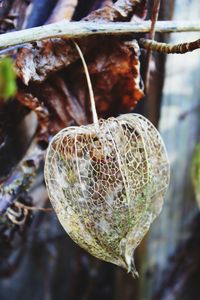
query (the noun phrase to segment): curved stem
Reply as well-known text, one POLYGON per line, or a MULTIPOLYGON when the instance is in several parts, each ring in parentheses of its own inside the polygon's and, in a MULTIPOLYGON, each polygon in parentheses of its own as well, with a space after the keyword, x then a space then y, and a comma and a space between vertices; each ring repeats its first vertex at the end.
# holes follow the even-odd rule
POLYGON ((81 60, 83 64, 84 69, 86 76, 88 87, 90 99, 92 113, 93 119, 94 124, 97 130, 98 132, 99 130, 99 124, 98 117, 97 115, 95 102, 94 95, 93 91, 90 77, 88 69, 82 52, 80 48, 76 42, 74 42, 75 45, 80 56, 81 60))

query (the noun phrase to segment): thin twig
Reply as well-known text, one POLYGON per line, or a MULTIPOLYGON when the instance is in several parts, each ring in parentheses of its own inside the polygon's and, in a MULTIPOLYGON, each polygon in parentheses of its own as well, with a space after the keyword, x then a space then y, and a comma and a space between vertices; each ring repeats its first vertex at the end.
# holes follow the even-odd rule
POLYGON ((151 51, 155 51, 163 53, 174 54, 182 54, 193 51, 200 48, 200 39, 196 40, 192 42, 188 42, 176 44, 170 44, 158 42, 152 40, 141 38, 139 41, 140 46, 146 49, 150 49, 151 51))
POLYGON ((48 212, 52 212, 54 211, 53 208, 45 208, 33 206, 29 206, 18 202, 15 202, 15 205, 21 208, 26 209, 32 211, 39 211, 48 212))
MULTIPOLYGON (((160 6, 160 0, 154 0, 152 11, 151 23, 151 27, 149 37, 152 40, 154 40, 155 34, 155 27, 158 17, 160 6)), ((151 56, 151 49, 149 48, 147 49, 146 58, 146 62, 145 71, 144 80, 145 90, 147 94, 149 89, 150 75, 150 66, 149 68, 152 54, 151 56)))
POLYGON ((151 35, 149 35, 152 40, 154 39, 155 35, 155 26, 158 19, 159 12, 160 6, 160 0, 154 0, 152 11, 151 25, 150 34, 151 35))
POLYGON ((1 185, 0 192, 0 214, 3 214, 10 205, 18 198, 20 194, 29 189, 36 175, 36 172, 44 158, 44 151, 38 144, 37 136, 35 137, 32 142, 26 154, 14 171, 11 174, 1 185))
POLYGON ((83 54, 80 48, 76 42, 74 42, 75 45, 80 56, 81 60, 83 64, 84 69, 86 76, 88 87, 90 98, 91 107, 93 119, 93 121, 98 132, 99 130, 99 123, 96 108, 94 96, 93 90, 89 73, 86 62, 85 61, 83 54))
MULTIPOLYGON (((61 21, 56 23, 51 24, 23 30, 19 31, 12 32, 0 35, 0 49, 25 43, 32 42, 49 38, 61 37, 64 38, 78 38, 87 36, 92 35, 106 35, 113 35, 137 33, 143 33, 150 32, 151 26, 151 21, 133 22, 114 22, 110 23, 88 22, 84 21, 76 22, 61 21)), ((181 32, 196 31, 200 31, 200 20, 194 21, 159 21, 156 23, 155 30, 157 32, 181 32)))

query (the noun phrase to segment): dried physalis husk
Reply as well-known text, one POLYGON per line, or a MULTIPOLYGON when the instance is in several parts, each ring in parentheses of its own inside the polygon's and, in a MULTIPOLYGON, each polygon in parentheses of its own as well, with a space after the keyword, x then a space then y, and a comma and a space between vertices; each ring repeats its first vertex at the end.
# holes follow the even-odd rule
POLYGON ((99 121, 99 131, 93 124, 79 127, 69 127, 59 132, 52 140, 47 152, 45 166, 45 177, 48 193, 60 222, 71 238, 83 248, 99 259, 121 266, 134 274, 133 252, 148 230, 151 223, 160 212, 163 204, 163 198, 169 182, 169 163, 163 142, 157 130, 146 118, 136 114, 127 114, 114 118, 99 121))

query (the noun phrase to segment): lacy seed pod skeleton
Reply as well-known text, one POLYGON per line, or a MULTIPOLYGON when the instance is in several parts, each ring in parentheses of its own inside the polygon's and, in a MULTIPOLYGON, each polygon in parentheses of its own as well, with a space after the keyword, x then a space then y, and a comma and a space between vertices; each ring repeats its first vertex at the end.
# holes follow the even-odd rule
POLYGON ((98 133, 94 125, 67 128, 58 133, 53 139, 47 153, 45 167, 45 175, 48 192, 54 208, 62 225, 74 241, 95 256, 106 261, 125 267, 129 271, 133 271, 132 257, 134 250, 140 242, 152 222, 159 213, 161 209, 165 192, 168 185, 169 175, 169 169, 167 157, 163 143, 158 132, 148 120, 136 114, 128 114, 106 120, 100 120, 100 129, 98 133))
POLYGON ((99 259, 121 266, 135 274, 133 259, 133 252, 148 230, 150 225, 161 210, 164 196, 169 182, 169 163, 163 142, 157 130, 147 119, 137 114, 127 114, 105 120, 98 120, 94 112, 94 124, 77 127, 69 127, 62 130, 53 138, 48 148, 45 163, 45 179, 49 196, 53 206, 62 225, 72 239, 83 248, 99 259))

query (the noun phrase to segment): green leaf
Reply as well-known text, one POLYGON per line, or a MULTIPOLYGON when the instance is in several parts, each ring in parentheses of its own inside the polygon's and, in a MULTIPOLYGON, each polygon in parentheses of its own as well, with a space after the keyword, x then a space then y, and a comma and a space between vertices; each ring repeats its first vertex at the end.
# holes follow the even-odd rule
POLYGON ((6 57, 0 60, 0 98, 4 100, 7 100, 15 95, 17 90, 16 78, 16 74, 14 68, 14 64, 12 59, 8 57, 6 57))

